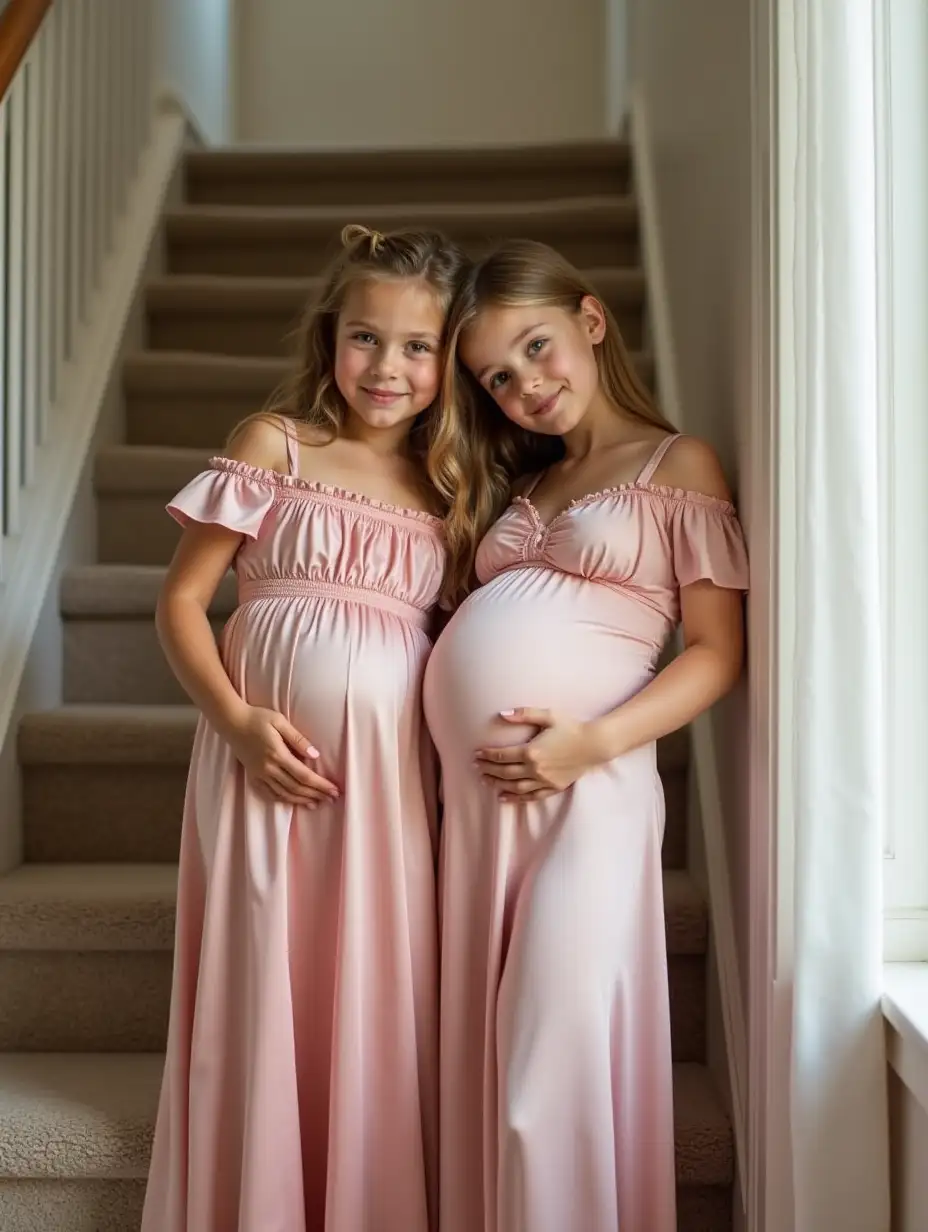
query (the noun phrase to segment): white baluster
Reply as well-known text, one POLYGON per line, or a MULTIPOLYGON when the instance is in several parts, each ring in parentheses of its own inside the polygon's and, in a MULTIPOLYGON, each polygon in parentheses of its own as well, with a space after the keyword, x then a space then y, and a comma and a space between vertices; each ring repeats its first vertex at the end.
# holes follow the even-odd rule
POLYGON ((6 463, 6 495, 7 533, 14 535, 20 531, 20 495, 22 483, 22 446, 25 415, 24 346, 26 228, 25 224, 26 166, 26 87, 27 65, 23 63, 15 76, 9 92, 10 149, 9 184, 7 317, 7 361, 6 382, 7 404, 6 429, 7 446, 6 463))
POLYGON ((129 11, 129 46, 128 59, 131 66, 129 88, 126 94, 126 103, 130 168, 130 179, 134 177, 138 168, 140 145, 141 85, 139 68, 141 57, 142 34, 141 11, 141 0, 130 0, 129 11))
POLYGON ((99 144, 97 138, 99 83, 98 4, 95 0, 83 0, 85 29, 82 60, 85 87, 83 156, 84 168, 84 202, 85 214, 83 236, 85 250, 84 283, 82 293, 85 316, 98 277, 99 263, 99 211, 98 186, 99 144))
POLYGON ((83 58, 85 34, 84 9, 86 0, 70 0, 72 15, 67 53, 72 70, 69 76, 69 96, 70 138, 67 146, 69 241, 69 300, 67 358, 73 358, 75 339, 82 317, 82 276, 84 267, 83 244, 85 202, 83 192, 84 127, 83 122, 84 84, 84 63, 83 58))
POLYGON ((39 189, 41 216, 41 279, 39 336, 38 443, 43 445, 47 437, 48 411, 53 397, 54 373, 57 352, 55 299, 57 291, 56 213, 63 208, 57 201, 56 183, 57 79, 57 45, 60 27, 61 4, 55 4, 48 12, 40 39, 37 61, 41 63, 41 161, 39 189))
POLYGON ((55 0, 0 105, 0 580, 6 541, 20 532, 21 495, 35 480, 38 452, 47 440, 51 408, 62 401, 62 370, 74 358, 107 254, 112 250, 130 189, 151 134, 153 106, 154 5, 151 0, 55 0))
POLYGON ((144 16, 144 39, 142 45, 142 62, 141 67, 144 85, 143 98, 144 142, 146 148, 151 138, 152 132, 154 95, 153 86, 153 61, 156 31, 155 27, 154 6, 152 0, 142 0, 144 16))
POLYGON ((73 64, 73 6, 59 1, 53 9, 58 25, 56 43, 54 149, 53 153, 55 257, 54 282, 54 340, 51 394, 53 401, 58 401, 61 369, 69 352, 71 298, 69 280, 71 268, 71 231, 69 225, 70 208, 69 143, 71 128, 71 102, 74 71, 73 64))
POLYGON ((25 255, 23 383, 22 487, 31 487, 35 472, 35 452, 38 439, 39 407, 39 364, 40 344, 39 335, 42 262, 40 242, 42 227, 40 191, 41 145, 41 114, 43 95, 41 30, 25 61, 26 134, 25 139, 26 162, 25 205, 25 255))
POLYGON ((116 163, 118 194, 117 198, 120 214, 125 209, 131 172, 129 151, 131 124, 126 103, 130 94, 133 70, 131 54, 132 4, 122 0, 116 0, 116 39, 118 71, 118 105, 115 116, 116 126, 115 146, 117 153, 116 163))
MULTIPOLYGON (((9 411, 9 402, 6 385, 6 343, 8 324, 6 306, 9 283, 7 187, 9 174, 7 136, 9 124, 9 103, 8 98, 0 102, 0 429, 5 425, 9 411)), ((7 448, 5 431, 0 431, 0 581, 4 575, 4 549, 8 528, 6 509, 7 468, 6 463, 7 448)))

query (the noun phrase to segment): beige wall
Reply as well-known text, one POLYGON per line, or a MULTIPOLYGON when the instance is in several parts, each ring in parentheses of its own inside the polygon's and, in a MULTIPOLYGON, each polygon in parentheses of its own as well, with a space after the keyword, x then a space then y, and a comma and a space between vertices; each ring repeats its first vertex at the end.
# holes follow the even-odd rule
POLYGON ((228 142, 232 136, 235 85, 234 76, 233 16, 235 0, 156 0, 157 44, 156 90, 168 90, 183 100, 207 142, 214 144, 228 142))
POLYGON ((394 146, 552 141, 603 136, 606 130, 606 8, 604 0, 405 0, 360 0, 311 4, 303 0, 238 0, 238 136, 247 141, 318 146, 394 146))
MULTIPOLYGON (((659 228, 676 361, 683 429, 708 439, 717 449, 744 508, 747 504, 747 416, 751 395, 751 93, 750 5, 740 0, 629 0, 629 75, 631 94, 643 113, 654 168, 659 228)), ((743 687, 716 712, 716 750, 720 766, 744 1005, 748 1004, 747 961, 749 942, 749 856, 747 822, 747 698, 743 687)))
POLYGON ((928 1225, 928 1128, 928 1114, 907 1089, 893 1070, 889 1069, 892 1204, 893 1211, 892 1232, 924 1232, 928 1225))
POLYGON ((629 0, 605 0, 606 40, 606 82, 605 86, 606 124, 609 135, 619 134, 627 114, 628 100, 627 92, 628 80, 628 14, 629 0))

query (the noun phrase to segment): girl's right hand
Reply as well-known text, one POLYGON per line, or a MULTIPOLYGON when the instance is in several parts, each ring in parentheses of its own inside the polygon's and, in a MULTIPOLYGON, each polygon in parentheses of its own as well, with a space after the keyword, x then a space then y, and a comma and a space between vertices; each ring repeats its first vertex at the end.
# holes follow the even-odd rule
POLYGON ((309 768, 305 761, 320 756, 308 741, 280 712, 255 706, 249 706, 234 724, 229 739, 232 750, 261 794, 272 799, 313 809, 323 802, 338 799, 339 791, 335 785, 309 768))

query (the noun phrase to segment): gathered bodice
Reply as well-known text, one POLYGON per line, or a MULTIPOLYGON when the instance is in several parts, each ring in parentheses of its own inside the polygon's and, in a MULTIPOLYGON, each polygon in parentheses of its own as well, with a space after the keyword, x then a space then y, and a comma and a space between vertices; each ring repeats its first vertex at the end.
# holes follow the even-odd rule
POLYGON ((576 499, 545 524, 529 498, 517 497, 481 541, 475 568, 482 585, 505 571, 522 568, 544 568, 619 589, 675 622, 679 613, 679 588, 705 577, 718 585, 738 589, 746 587, 747 561, 741 529, 731 502, 679 489, 634 482, 576 499))
POLYGON ((320 594, 330 587, 339 594, 375 594, 425 613, 437 603, 443 578, 445 554, 442 520, 422 511, 401 508, 354 492, 295 476, 267 470, 218 456, 169 504, 169 512, 183 524, 189 521, 219 524, 246 536, 234 562, 243 598, 261 584, 271 584, 283 595, 289 585, 309 584, 320 594))

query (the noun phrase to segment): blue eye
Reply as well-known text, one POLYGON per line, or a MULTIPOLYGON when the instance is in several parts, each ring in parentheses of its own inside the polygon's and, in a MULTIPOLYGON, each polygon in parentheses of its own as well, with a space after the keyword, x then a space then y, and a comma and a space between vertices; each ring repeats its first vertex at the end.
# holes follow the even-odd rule
POLYGON ((533 340, 529 345, 528 350, 529 355, 537 355, 543 348, 547 340, 543 338, 533 340))
POLYGON ((366 331, 362 331, 352 335, 353 340, 366 344, 372 344, 376 342, 376 339, 374 335, 366 331))
POLYGON ((508 374, 504 372, 500 372, 493 375, 488 383, 488 389, 492 392, 500 388, 508 378, 508 374))

